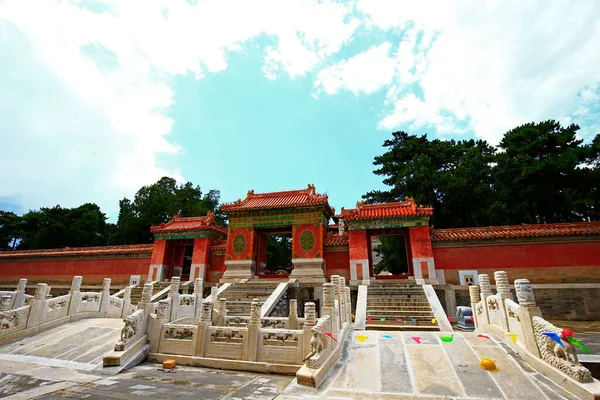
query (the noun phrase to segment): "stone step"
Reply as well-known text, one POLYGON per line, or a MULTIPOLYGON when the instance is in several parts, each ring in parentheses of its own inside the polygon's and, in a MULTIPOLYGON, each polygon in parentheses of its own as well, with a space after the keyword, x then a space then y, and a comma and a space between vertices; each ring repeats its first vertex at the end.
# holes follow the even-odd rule
POLYGON ((439 328, 435 325, 429 325, 431 326, 423 325, 406 325, 398 324, 394 325, 390 324, 371 324, 367 323, 366 328, 368 330, 394 331, 439 331, 439 328))
POLYGON ((390 317, 394 316, 398 316, 402 317, 411 315, 416 317, 419 316, 434 316, 433 312, 430 310, 405 310, 383 311, 379 311, 367 310, 367 316, 371 316, 375 317, 376 316, 381 317, 390 316, 390 317))

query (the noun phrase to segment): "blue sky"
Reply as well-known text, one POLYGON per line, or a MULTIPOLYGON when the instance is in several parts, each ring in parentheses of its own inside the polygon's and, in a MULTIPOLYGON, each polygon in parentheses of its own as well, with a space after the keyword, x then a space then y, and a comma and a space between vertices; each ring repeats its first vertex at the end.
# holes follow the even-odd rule
POLYGON ((0 208, 22 212, 43 206, 73 206, 95 201, 115 221, 119 199, 133 196, 138 188, 165 175, 221 191, 222 201, 234 201, 253 188, 256 192, 303 188, 312 182, 320 193, 328 193, 332 207, 352 207, 366 191, 381 188, 381 179, 373 174, 373 157, 383 152, 382 143, 395 129, 454 139, 480 137, 496 144, 506 130, 523 123, 551 118, 580 124, 584 140, 600 132, 600 88, 600 2, 530 2, 525 6, 512 1, 404 2, 393 0, 319 1, 283 0, 237 1, 58 1, 0 0, 0 169, 0 208))

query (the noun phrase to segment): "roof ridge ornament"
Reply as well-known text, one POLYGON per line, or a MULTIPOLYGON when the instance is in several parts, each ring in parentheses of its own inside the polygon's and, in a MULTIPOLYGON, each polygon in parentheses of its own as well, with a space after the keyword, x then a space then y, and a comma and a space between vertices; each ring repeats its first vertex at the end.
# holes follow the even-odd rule
POLYGON ((253 195, 255 194, 254 189, 252 189, 247 192, 247 196, 253 195))

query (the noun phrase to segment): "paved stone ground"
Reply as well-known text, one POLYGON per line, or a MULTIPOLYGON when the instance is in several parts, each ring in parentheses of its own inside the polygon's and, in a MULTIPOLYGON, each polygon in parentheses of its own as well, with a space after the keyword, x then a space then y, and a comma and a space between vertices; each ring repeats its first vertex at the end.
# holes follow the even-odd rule
POLYGON ((308 389, 293 382, 286 389, 281 399, 333 398, 348 399, 446 398, 459 399, 573 399, 577 398, 532 369, 500 340, 479 338, 473 333, 454 333, 454 340, 448 344, 438 339, 444 334, 437 332, 397 332, 363 331, 353 333, 351 339, 346 341, 340 361, 319 389, 308 389), (499 372, 488 372, 480 368, 479 360, 484 357, 494 359, 499 372), (413 336, 420 337, 421 345, 414 342, 413 336), (357 336, 367 336, 363 342, 357 340, 357 336))
MULTIPOLYGON (((0 373, 0 397, 16 395, 10 398, 33 399, 106 399, 145 399, 149 397, 157 399, 237 399, 268 400, 276 398, 295 377, 287 376, 269 375, 180 366, 175 373, 167 373, 158 370, 159 364, 144 363, 130 370, 115 376, 103 376, 96 372, 88 372, 76 373, 68 368, 50 367, 52 371, 21 362, 19 372, 0 373), (38 379, 31 375, 39 375, 38 379)), ((6 369, 3 363, 0 370, 6 369)))
MULTIPOLYGON (((161 365, 145 363, 116 376, 109 376, 93 370, 106 346, 100 338, 113 342, 114 328, 108 320, 87 320, 70 324, 0 347, 0 396, 21 399, 37 398, 42 399, 85 398, 139 399, 150 397, 160 399, 247 399, 251 400, 328 398, 349 399, 451 398, 456 399, 571 399, 575 397, 532 369, 500 340, 479 338, 473 333, 455 332, 453 341, 447 344, 439 339, 441 332, 392 332, 372 331, 352 332, 344 344, 341 358, 319 389, 298 386, 292 376, 269 375, 178 366, 174 374, 157 370, 161 365), (493 373, 482 370, 478 365, 481 357, 493 358, 500 371, 493 373), (421 345, 415 342, 411 336, 420 336, 421 345), (362 343, 356 336, 367 336, 362 343)), ((593 336, 586 336, 582 333, 579 339, 595 351, 597 344, 593 336)))

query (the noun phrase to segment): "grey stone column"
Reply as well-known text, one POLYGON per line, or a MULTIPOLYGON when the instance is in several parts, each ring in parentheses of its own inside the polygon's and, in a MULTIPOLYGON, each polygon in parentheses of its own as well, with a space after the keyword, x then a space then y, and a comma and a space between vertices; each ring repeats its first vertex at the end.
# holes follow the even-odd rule
POLYGON ((111 279, 109 278, 104 278, 101 290, 101 300, 100 311, 101 313, 105 313, 108 311, 110 298, 110 291, 111 279))
POLYGON ((484 304, 486 302, 487 297, 493 294, 491 288, 490 282, 488 274, 479 274, 478 277, 480 286, 481 294, 481 299, 484 300, 484 304))
POLYGON ((26 296, 25 292, 27 281, 27 279, 22 278, 24 279, 20 279, 17 288, 13 305, 13 308, 19 308, 25 306, 26 302, 26 296))
POLYGON ((78 311, 79 305, 81 301, 81 293, 80 289, 82 281, 82 276, 75 276, 72 281, 72 284, 69 292, 70 296, 69 310, 68 313, 70 315, 75 315, 78 311))
POLYGON ((499 302, 499 309, 501 318, 501 322, 503 327, 505 331, 509 330, 508 322, 508 318, 506 310, 505 301, 507 299, 513 300, 513 296, 510 292, 510 288, 507 273, 504 271, 494 271, 494 278, 496 285, 497 297, 500 301, 499 302))
POLYGON ((202 307, 199 321, 197 325, 197 337, 195 355, 199 357, 203 357, 204 355, 206 345, 208 328, 212 325, 212 310, 213 304, 209 301, 202 302, 202 307))
POLYGON ((200 317, 202 305, 203 297, 203 279, 199 278, 194 279, 194 289, 193 294, 195 297, 195 317, 198 318, 200 317))
POLYGON ((169 294, 171 307, 170 316, 169 320, 172 321, 178 318, 178 314, 180 303, 180 296, 179 292, 180 286, 180 277, 171 277, 171 284, 169 294))
POLYGON ((44 283, 38 283, 36 289, 32 303, 31 303, 29 315, 27 323, 27 328, 33 327, 41 324, 43 312, 46 306, 46 296, 48 285, 44 283))
POLYGON ((476 306, 480 301, 480 291, 478 286, 469 286, 469 292, 472 311, 473 319, 476 328, 478 328, 480 324, 481 321, 478 321, 479 316, 477 315, 476 306))
POLYGON ((123 297, 123 308, 122 317, 124 318, 130 315, 132 306, 131 303, 131 294, 132 288, 131 286, 127 286, 124 290, 123 297))
POLYGON ((262 326, 260 317, 261 313, 261 304, 259 299, 255 298, 252 302, 250 311, 251 315, 250 321, 247 327, 248 329, 247 351, 246 356, 247 361, 257 361, 259 338, 259 331, 262 326))
POLYGON ((288 326, 288 329, 297 329, 298 323, 297 303, 297 299, 290 299, 289 302, 288 326))
POLYGON ((537 306, 533 290, 531 285, 528 279, 518 279, 514 281, 515 290, 517 297, 517 301, 521 307, 533 307, 537 306))

